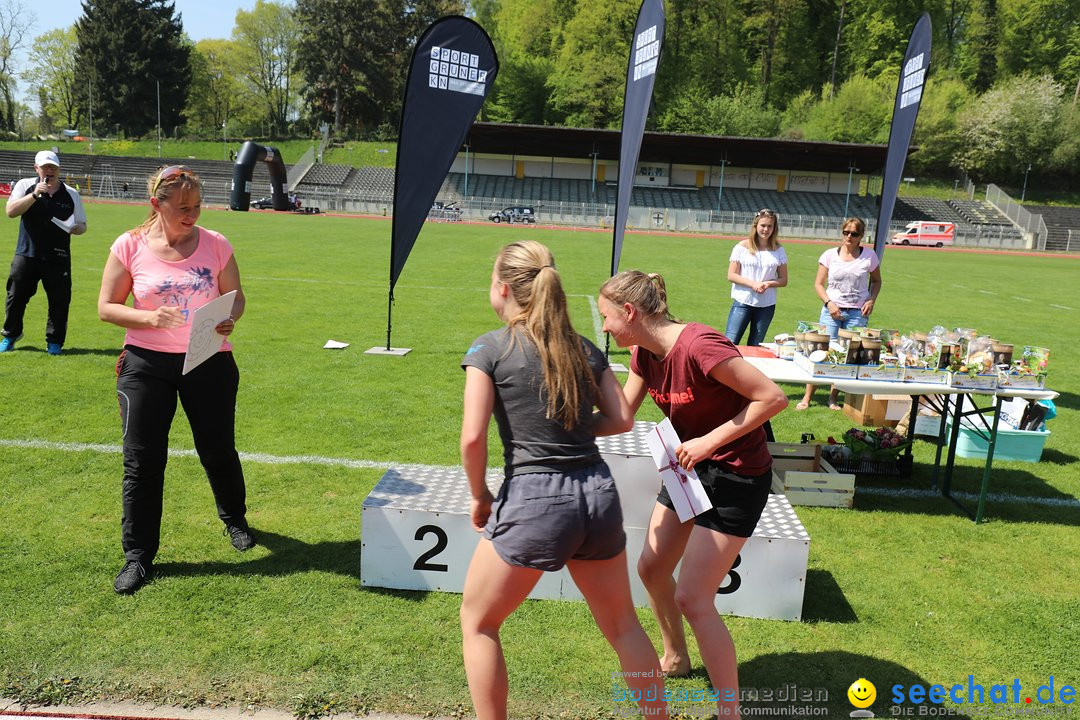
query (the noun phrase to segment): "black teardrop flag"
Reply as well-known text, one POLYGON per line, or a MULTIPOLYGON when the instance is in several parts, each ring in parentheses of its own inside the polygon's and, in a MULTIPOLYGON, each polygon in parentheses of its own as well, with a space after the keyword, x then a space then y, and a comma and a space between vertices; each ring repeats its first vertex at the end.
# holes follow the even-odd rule
POLYGON ((922 97, 923 89, 930 64, 931 40, 931 23, 929 14, 924 13, 917 22, 913 31, 903 60, 894 107, 882 185, 882 193, 875 235, 875 253, 882 259, 900 181, 922 97))
POLYGON ((665 14, 662 0, 643 0, 639 11, 629 55, 622 125, 616 209, 612 250, 611 275, 617 274, 630 198, 636 173, 642 138, 651 100, 657 67, 659 62, 665 29, 665 14))
MULTIPOLYGON (((411 60, 401 114, 394 189, 389 290, 389 300, 392 306, 394 288, 425 219, 474 119, 494 82, 498 68, 498 61, 490 38, 480 25, 466 17, 450 16, 438 20, 428 27, 418 41, 411 60)), ((390 349, 390 320, 388 311, 387 349, 390 349)))

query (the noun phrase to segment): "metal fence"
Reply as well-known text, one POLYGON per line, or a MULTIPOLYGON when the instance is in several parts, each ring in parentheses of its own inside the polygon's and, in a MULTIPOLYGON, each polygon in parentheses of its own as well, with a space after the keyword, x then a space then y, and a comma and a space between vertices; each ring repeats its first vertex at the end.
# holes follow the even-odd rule
MULTIPOLYGON (((456 203, 462 212, 431 219, 487 221, 490 214, 507 206, 522 205, 536 208, 538 221, 542 224, 610 228, 614 221, 615 207, 608 204, 553 202, 540 203, 519 199, 473 197, 456 203)), ((632 206, 627 215, 627 229, 746 236, 753 221, 753 212, 660 208, 632 206)), ((959 246, 999 249, 1025 249, 1035 247, 1045 251, 1046 227, 1040 216, 1029 213, 993 184, 987 188, 987 200, 997 207, 1022 229, 1029 225, 1033 228, 1026 237, 1018 237, 1008 225, 957 225, 955 244, 959 246)), ((390 217, 393 213, 392 198, 385 196, 369 196, 350 194, 340 190, 317 190, 302 188, 302 203, 308 207, 318 207, 323 212, 357 213, 390 217)), ((781 214, 781 237, 838 240, 844 218, 840 216, 781 214)), ((204 178, 203 199, 206 205, 229 205, 232 179, 204 178)), ((122 197, 120 190, 110 191, 102 175, 72 177, 72 182, 84 180, 83 193, 108 197, 122 197)), ((22 177, 17 168, 0 168, 0 177, 22 177)), ((902 220, 890 223, 890 234, 903 231, 907 225, 902 220)), ((1080 247, 1080 235, 1070 230, 1065 249, 1069 250, 1074 240, 1080 247)), ((867 236, 875 234, 876 219, 867 217, 867 236)))
POLYGON ((988 184, 986 194, 986 200, 1006 216, 1026 235, 1027 247, 1044 250, 1048 231, 1041 215, 1032 214, 995 184, 988 184))

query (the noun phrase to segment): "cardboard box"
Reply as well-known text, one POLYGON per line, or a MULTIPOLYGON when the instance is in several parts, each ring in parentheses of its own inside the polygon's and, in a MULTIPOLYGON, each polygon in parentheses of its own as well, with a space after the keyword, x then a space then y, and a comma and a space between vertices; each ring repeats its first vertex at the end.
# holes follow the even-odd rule
POLYGON ((800 353, 795 353, 794 362, 809 373, 814 377, 827 378, 854 379, 857 377, 859 366, 851 364, 841 364, 825 362, 817 363, 811 361, 804 355, 800 353))
POLYGON ((906 382, 915 382, 927 384, 935 384, 948 385, 950 381, 950 372, 946 370, 912 367, 902 367, 902 379, 906 382))
POLYGON ((799 505, 852 508, 853 504, 855 475, 838 473, 828 462, 821 458, 821 445, 769 443, 770 452, 773 456, 773 472, 772 493, 785 495, 792 505, 799 505))
POLYGON ((998 377, 996 373, 980 374, 972 377, 965 373, 953 373, 951 383, 954 387, 971 389, 986 390, 994 390, 997 386, 998 377))
POLYGON ((844 413, 856 423, 861 425, 895 427, 900 420, 910 413, 911 403, 911 397, 906 395, 863 395, 845 394, 844 413))
POLYGON ((893 381, 901 381, 903 376, 901 367, 897 365, 860 365, 858 372, 858 379, 893 381))
POLYGON ((1030 374, 1009 373, 998 376, 998 387, 1004 389, 1043 389, 1045 385, 1045 376, 1030 374))

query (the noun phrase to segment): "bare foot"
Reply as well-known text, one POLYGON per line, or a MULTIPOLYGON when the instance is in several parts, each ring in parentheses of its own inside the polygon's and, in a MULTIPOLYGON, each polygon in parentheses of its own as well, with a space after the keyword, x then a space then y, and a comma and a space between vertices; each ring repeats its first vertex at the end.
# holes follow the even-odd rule
POLYGON ((665 655, 660 660, 660 667, 667 677, 680 677, 688 675, 691 669, 691 664, 688 657, 676 655, 672 656, 665 655))

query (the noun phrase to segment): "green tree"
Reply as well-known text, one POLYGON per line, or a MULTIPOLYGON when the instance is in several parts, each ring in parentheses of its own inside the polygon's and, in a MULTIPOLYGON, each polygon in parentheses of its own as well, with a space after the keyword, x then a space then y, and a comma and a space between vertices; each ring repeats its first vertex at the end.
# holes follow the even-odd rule
POLYGON ((280 3, 264 0, 258 0, 252 11, 237 10, 233 38, 236 50, 236 61, 245 84, 263 106, 270 136, 275 137, 285 132, 295 110, 296 91, 295 80, 297 75, 296 55, 300 34, 299 27, 291 7, 280 3))
POLYGON ((1001 0, 1000 11, 1002 32, 1001 41, 1001 68, 1008 74, 1028 73, 1033 75, 1050 74, 1063 82, 1076 77, 1061 74, 1064 63, 1070 52, 1070 35, 1075 36, 1080 22, 1080 3, 1075 0, 1001 0))
POLYGON ((25 47, 36 19, 33 11, 16 0, 0 0, 0 96, 4 105, 0 113, 0 126, 7 130, 16 130, 15 122, 17 114, 16 100, 15 59, 18 53, 25 47))
POLYGON ((358 135, 380 127, 396 126, 411 53, 420 34, 439 16, 464 12, 461 0, 428 0, 410 3, 399 0, 297 0, 295 12, 300 26, 296 63, 305 84, 304 96, 313 122, 328 122, 333 126, 335 137, 358 135))
POLYGON ((856 74, 846 81, 835 93, 832 99, 823 99, 807 110, 801 132, 804 139, 811 140, 862 143, 887 143, 896 89, 898 73, 891 75, 885 74, 873 79, 861 74, 856 74))
POLYGON ((296 14, 301 30, 297 48, 297 64, 306 84, 305 95, 313 120, 330 122, 336 137, 348 136, 385 121, 385 103, 393 103, 392 92, 394 85, 390 75, 400 70, 394 68, 385 37, 391 32, 392 22, 386 8, 376 0, 297 0, 296 14))
POLYGON ((629 50, 640 2, 632 0, 611 0, 607 2, 582 2, 576 9, 574 16, 566 25, 561 49, 550 82, 553 90, 552 103, 568 125, 582 127, 612 127, 620 124, 629 50))
POLYGON ((662 112, 658 121, 658 127, 664 131, 671 132, 748 137, 775 137, 780 129, 780 114, 766 99, 762 86, 745 83, 737 86, 731 95, 707 96, 701 91, 684 93, 662 112))
POLYGON ((170 134, 180 124, 187 97, 190 79, 190 46, 182 36, 182 27, 173 2, 166 0, 83 0, 83 14, 77 22, 76 88, 81 106, 89 107, 88 93, 92 91, 93 118, 106 127, 118 126, 131 135, 142 136, 153 130, 158 124, 158 100, 160 96, 160 123, 163 133, 170 134))
POLYGON ((974 95, 959 78, 942 73, 937 73, 925 86, 913 137, 912 144, 918 148, 909 161, 913 171, 920 174, 947 175, 952 167, 953 159, 962 149, 965 141, 961 131, 959 119, 975 99, 974 95))
POLYGON ((29 58, 29 68, 22 76, 39 100, 40 105, 39 124, 42 131, 51 131, 59 125, 68 128, 78 128, 85 116, 83 105, 79 104, 75 86, 77 41, 75 25, 66 28, 52 30, 35 38, 29 58))
POLYGON ((1061 140, 1059 123, 1063 108, 1063 87, 1048 75, 1038 76, 1021 75, 1004 80, 978 98, 971 106, 961 121, 962 147, 955 156, 955 163, 974 177, 1019 179, 1029 163, 1036 172, 1053 167, 1055 145, 1061 140))
POLYGON ((667 19, 663 50, 654 93, 657 110, 656 119, 669 107, 676 114, 707 99, 730 92, 740 83, 750 79, 753 73, 751 56, 753 44, 745 35, 743 28, 747 17, 736 0, 716 0, 705 3, 694 0, 671 0, 667 5, 667 19))
POLYGON ((226 129, 234 133, 257 134, 263 116, 262 106, 239 79, 241 74, 237 67, 237 51, 233 41, 220 39, 208 39, 197 42, 191 55, 192 67, 192 80, 188 103, 185 113, 188 131, 204 137, 219 138, 226 129), (228 128, 223 128, 224 123, 228 123, 228 128))
POLYGON ((1074 188, 1076 181, 1080 180, 1080 107, 1072 103, 1068 103, 1062 108, 1060 121, 1058 125, 1058 136, 1052 151, 1048 167, 1049 171, 1065 179, 1072 181, 1074 188))
POLYGON ((485 4, 473 8, 478 10, 476 19, 490 34, 499 58, 500 66, 498 79, 484 108, 484 118, 496 121, 539 124, 555 123, 560 119, 551 102, 552 89, 550 79, 554 71, 564 24, 567 18, 561 14, 565 4, 552 0, 490 0, 485 4), (537 16, 546 18, 546 22, 538 24, 534 21, 537 16))

